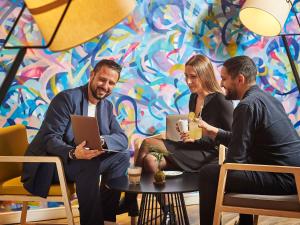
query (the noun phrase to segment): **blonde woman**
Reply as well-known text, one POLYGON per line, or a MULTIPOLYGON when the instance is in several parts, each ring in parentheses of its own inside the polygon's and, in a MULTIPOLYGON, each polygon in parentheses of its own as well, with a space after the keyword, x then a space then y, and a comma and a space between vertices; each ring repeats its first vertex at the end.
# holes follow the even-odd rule
MULTIPOLYGON (((232 102, 225 99, 222 89, 216 79, 212 64, 206 56, 202 55, 195 55, 188 60, 185 65, 185 76, 186 82, 191 92, 189 103, 189 111, 194 112, 196 117, 201 116, 203 120, 212 125, 220 128, 224 130, 231 130, 233 107, 232 102)), ((198 140, 194 140, 187 134, 181 133, 182 141, 176 142, 169 140, 165 140, 161 138, 148 138, 143 141, 138 153, 136 160, 136 165, 143 167, 143 171, 148 172, 157 172, 158 166, 155 157, 148 152, 153 148, 158 151, 173 153, 164 157, 160 164, 160 168, 165 170, 169 169, 187 171, 199 171, 203 165, 210 163, 218 163, 218 143, 208 137, 205 136, 198 140)), ((130 216, 134 216, 138 215, 138 210, 136 198, 136 194, 126 194, 120 205, 119 214, 128 211, 130 216)), ((163 209, 166 213, 170 212, 169 204, 164 204, 163 209)))
MULTIPOLYGON (((209 59, 203 55, 195 55, 188 60, 185 65, 185 76, 186 82, 191 92, 189 103, 189 111, 194 112, 196 117, 200 117, 208 123, 225 130, 231 130, 232 117, 233 111, 233 106, 231 101, 226 100, 222 90, 217 80, 216 79, 213 67, 209 59)), ((144 140, 139 150, 136 162, 137 166, 142 166, 144 171, 149 172, 155 172, 158 166, 155 157, 148 152, 155 146, 155 149, 164 152, 172 153, 167 156, 161 161, 160 168, 163 169, 173 169, 187 171, 199 171, 204 164, 218 162, 218 143, 208 137, 205 136, 197 140, 192 139, 187 133, 181 133, 181 142, 176 142, 159 138, 148 138, 144 140)))

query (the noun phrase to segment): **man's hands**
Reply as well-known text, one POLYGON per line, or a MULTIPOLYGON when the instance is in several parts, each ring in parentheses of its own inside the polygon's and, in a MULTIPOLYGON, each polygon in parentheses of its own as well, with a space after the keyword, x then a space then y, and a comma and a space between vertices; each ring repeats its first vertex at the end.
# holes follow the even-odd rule
POLYGON ((202 134, 203 136, 207 136, 214 140, 216 137, 218 133, 218 128, 212 126, 205 122, 206 121, 200 120, 198 125, 201 129, 202 127, 202 134))
POLYGON ((100 155, 104 153, 104 151, 95 150, 87 149, 84 147, 86 145, 86 141, 84 141, 81 143, 77 146, 76 145, 75 153, 76 159, 84 159, 89 160, 100 155))

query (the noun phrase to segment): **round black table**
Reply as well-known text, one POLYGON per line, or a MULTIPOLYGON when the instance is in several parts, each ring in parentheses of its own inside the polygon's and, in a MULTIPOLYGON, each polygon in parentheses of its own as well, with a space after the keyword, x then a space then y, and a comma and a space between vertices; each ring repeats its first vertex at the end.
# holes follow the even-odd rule
POLYGON ((164 185, 158 185, 153 183, 154 179, 153 174, 142 174, 141 181, 139 185, 129 184, 127 176, 125 176, 110 180, 106 185, 111 189, 123 192, 134 193, 141 193, 142 197, 138 221, 138 225, 150 224, 181 225, 189 225, 189 221, 183 196, 183 193, 197 191, 199 190, 199 177, 198 173, 184 173, 180 175, 172 177, 167 177, 164 185))

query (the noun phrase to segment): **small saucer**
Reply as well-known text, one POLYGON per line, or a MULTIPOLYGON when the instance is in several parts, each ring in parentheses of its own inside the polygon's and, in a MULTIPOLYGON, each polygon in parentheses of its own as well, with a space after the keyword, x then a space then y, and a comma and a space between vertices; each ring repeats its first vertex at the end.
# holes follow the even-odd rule
POLYGON ((183 174, 183 172, 181 171, 162 171, 164 172, 166 177, 173 177, 178 176, 183 174))

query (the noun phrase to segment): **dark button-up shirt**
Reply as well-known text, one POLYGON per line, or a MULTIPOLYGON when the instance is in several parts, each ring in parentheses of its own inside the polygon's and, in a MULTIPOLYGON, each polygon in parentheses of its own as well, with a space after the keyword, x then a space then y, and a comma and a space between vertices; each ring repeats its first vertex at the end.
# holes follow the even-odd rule
POLYGON ((234 111, 233 118, 232 133, 220 129, 216 138, 219 142, 228 146, 228 153, 225 162, 247 163, 264 164, 279 165, 300 166, 300 139, 285 111, 281 103, 275 98, 259 89, 259 87, 255 85, 250 88, 245 94, 240 102, 234 111))

